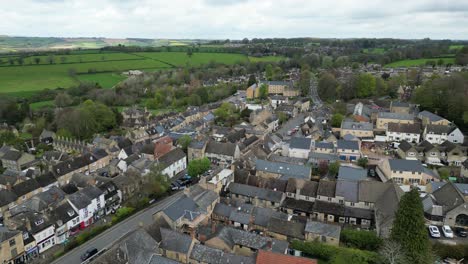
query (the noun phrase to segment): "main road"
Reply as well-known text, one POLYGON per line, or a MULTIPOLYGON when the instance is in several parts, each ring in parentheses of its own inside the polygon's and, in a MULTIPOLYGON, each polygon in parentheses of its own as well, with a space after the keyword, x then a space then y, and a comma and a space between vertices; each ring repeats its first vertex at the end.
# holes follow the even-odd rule
POLYGON ((53 264, 65 263, 66 264, 81 264, 80 256, 89 248, 96 248, 99 250, 110 247, 115 242, 129 232, 139 227, 140 225, 147 226, 153 223, 153 214, 166 208, 180 198, 183 194, 183 192, 178 192, 164 199, 141 211, 117 224, 113 226, 96 237, 88 241, 82 245, 74 249, 53 262, 53 264))

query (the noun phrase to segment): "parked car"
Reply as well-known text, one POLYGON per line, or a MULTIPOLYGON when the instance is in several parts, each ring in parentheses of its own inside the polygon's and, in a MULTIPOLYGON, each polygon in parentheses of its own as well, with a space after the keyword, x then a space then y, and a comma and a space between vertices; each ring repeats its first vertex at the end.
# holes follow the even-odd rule
POLYGON ((453 238, 454 236, 454 235, 451 229, 448 225, 444 225, 442 228, 442 231, 445 237, 449 238, 453 238))
POLYGON ((175 182, 173 184, 172 182, 170 186, 172 191, 180 190, 179 189, 180 186, 175 182))
POLYGON ((456 228, 455 231, 457 235, 457 236, 462 237, 466 237, 468 236, 468 232, 465 229, 461 228, 456 228))
POLYGON ((98 252, 97 248, 91 248, 86 251, 86 252, 82 254, 80 258, 82 262, 87 260, 98 253, 98 252))
POLYGON ((428 227, 431 237, 435 238, 439 238, 441 237, 438 227, 433 225, 431 225, 428 227))

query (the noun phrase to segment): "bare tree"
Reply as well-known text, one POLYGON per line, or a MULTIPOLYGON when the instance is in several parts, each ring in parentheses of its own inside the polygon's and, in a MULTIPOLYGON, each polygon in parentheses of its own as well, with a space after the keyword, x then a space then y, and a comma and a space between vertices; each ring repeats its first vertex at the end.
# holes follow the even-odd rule
POLYGON ((405 256, 405 255, 401 246, 398 242, 391 240, 385 240, 383 244, 379 251, 379 253, 382 257, 384 263, 391 264, 403 264, 407 263, 405 256))

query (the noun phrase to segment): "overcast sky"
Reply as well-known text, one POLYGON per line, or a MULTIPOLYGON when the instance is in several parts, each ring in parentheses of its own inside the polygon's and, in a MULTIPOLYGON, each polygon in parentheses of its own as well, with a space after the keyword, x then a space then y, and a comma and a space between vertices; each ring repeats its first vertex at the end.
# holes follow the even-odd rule
POLYGON ((342 38, 365 37, 386 37, 416 39, 428 37, 432 39, 468 39, 468 0, 368 0, 364 1, 348 0, 194 0, 187 1, 176 0, 0 0, 0 35, 25 36, 92 37, 124 38, 128 37, 143 38, 176 38, 229 39, 276 37, 331 37, 342 38))

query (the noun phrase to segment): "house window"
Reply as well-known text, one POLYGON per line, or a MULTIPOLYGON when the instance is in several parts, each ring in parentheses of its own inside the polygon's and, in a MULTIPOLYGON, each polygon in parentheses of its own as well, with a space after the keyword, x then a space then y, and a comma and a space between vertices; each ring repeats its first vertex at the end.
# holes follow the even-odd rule
POLYGON ((369 202, 365 202, 365 206, 370 206, 370 203, 369 202))
POLYGON ((350 203, 351 206, 355 206, 355 203, 353 202, 350 203))
POLYGON ((355 219, 357 218, 350 218, 350 222, 352 225, 356 225, 357 220, 355 219))
POLYGON ((344 201, 340 199, 339 202, 339 204, 344 204, 344 201))
POLYGON ((11 257, 16 257, 17 255, 17 249, 15 248, 11 250, 11 257))
POLYGON ((333 200, 331 199, 333 198, 329 197, 326 199, 330 202, 333 200))
POLYGON ((12 247, 16 245, 16 240, 15 239, 11 239, 10 241, 9 239, 9 243, 10 247, 12 247))
POLYGON ((305 198, 308 202, 310 198, 309 197, 309 196, 305 196, 305 198))

